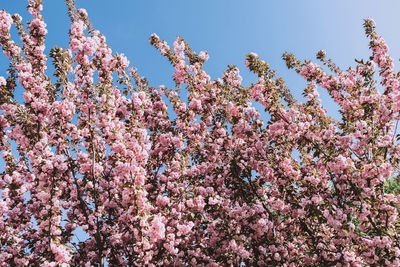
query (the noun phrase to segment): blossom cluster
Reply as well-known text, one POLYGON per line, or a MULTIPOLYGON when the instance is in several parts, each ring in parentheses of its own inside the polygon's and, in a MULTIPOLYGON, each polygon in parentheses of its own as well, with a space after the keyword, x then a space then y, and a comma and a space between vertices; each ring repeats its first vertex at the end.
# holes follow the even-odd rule
POLYGON ((239 69, 230 65, 220 79, 214 80, 202 69, 209 56, 207 52, 195 53, 183 38, 178 37, 171 47, 154 33, 149 41, 173 65, 176 88, 152 87, 138 73, 123 54, 113 53, 102 34, 93 28, 85 9, 76 9, 73 1, 67 1, 71 23, 69 48, 54 47, 50 53, 54 67, 54 77, 47 76, 48 57, 45 53, 46 24, 41 14, 42 1, 28 0, 28 10, 33 18, 25 29, 20 16, 0 11, 0 46, 11 62, 7 77, 0 77, 0 150, 4 167, 0 174, 0 266, 129 266, 400 266, 399 196, 385 190, 385 183, 398 173, 400 152, 396 137, 400 106, 400 81, 383 38, 376 34, 373 20, 366 20, 364 25, 372 53, 371 61, 360 61, 356 67, 343 72, 321 51, 317 56, 322 65, 296 59, 291 53, 283 56, 289 68, 295 69, 308 83, 304 89, 305 103, 295 100, 281 78, 253 52, 246 56, 246 65, 259 79, 249 87, 243 86, 239 69), (325 89, 340 108, 341 122, 329 117, 319 98, 318 88, 325 89), (10 32, 12 24, 18 29, 22 42, 21 47, 11 39, 10 32), (261 104, 269 114, 269 118, 263 118, 255 107, 261 104), (23 90, 21 102, 13 93, 18 83, 23 90), (374 77, 375 68, 379 70, 379 80, 384 90, 378 89, 374 77), (181 96, 187 92, 187 100, 181 96))

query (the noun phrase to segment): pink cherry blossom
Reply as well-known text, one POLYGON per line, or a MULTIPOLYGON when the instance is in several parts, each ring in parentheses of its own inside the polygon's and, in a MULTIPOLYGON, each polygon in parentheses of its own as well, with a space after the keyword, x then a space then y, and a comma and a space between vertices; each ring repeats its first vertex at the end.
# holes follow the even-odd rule
POLYGON ((123 53, 115 53, 107 43, 105 37, 91 25, 86 9, 75 9, 74 1, 66 1, 71 21, 69 48, 54 47, 45 55, 47 26, 41 13, 42 1, 28 0, 28 12, 33 16, 26 29, 19 14, 12 17, 5 11, 0 11, 0 43, 13 71, 0 76, 0 146, 2 171, 0 175, 0 266, 326 266, 398 266, 400 261, 399 234, 399 194, 391 186, 397 183, 400 149, 396 133, 400 107, 400 81, 386 43, 376 32, 374 21, 366 19, 364 25, 371 52, 370 61, 360 61, 356 67, 344 71, 327 59, 324 50, 317 53, 320 64, 299 60, 287 52, 283 56, 286 64, 306 80, 303 102, 295 99, 280 77, 255 53, 246 54, 245 66, 258 77, 246 87, 238 68, 231 66, 217 79, 213 80, 202 67, 209 57, 207 52, 196 53, 183 38, 177 37, 172 46, 155 34, 150 36, 150 43, 171 63, 176 87, 151 87, 123 53), (340 108, 341 122, 329 117, 319 97, 320 90, 326 90, 340 108), (13 39, 9 32, 13 24, 19 29, 21 48, 13 39), (13 96, 14 83, 20 88, 23 101, 13 96), (45 70, 54 62, 54 78, 45 70), (374 84, 380 82, 380 89, 374 84))

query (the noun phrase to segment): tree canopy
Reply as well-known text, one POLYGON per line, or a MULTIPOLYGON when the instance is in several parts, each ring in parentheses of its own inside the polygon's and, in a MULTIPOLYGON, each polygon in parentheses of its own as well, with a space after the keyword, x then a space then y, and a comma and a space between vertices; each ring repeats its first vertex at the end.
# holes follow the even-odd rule
POLYGON ((178 37, 171 47, 154 33, 148 41, 173 65, 176 87, 172 88, 150 86, 123 54, 114 53, 102 34, 92 26, 85 10, 76 8, 72 0, 66 0, 71 22, 69 48, 54 47, 45 55, 46 24, 41 14, 42 4, 40 0, 28 0, 28 10, 33 17, 25 27, 20 16, 0 11, 0 44, 10 63, 8 72, 0 77, 0 146, 4 167, 0 174, 0 266, 118 266, 226 266, 366 266, 399 266, 399 191, 398 174, 400 151, 396 134, 400 107, 400 74, 396 72, 385 41, 376 32, 372 19, 365 19, 364 30, 370 41, 371 59, 357 61, 357 67, 342 71, 322 50, 316 56, 319 63, 298 60, 293 54, 285 53, 282 60, 308 82, 304 90, 305 102, 298 101, 274 70, 254 53, 246 54, 246 67, 258 77, 250 86, 242 86, 242 78, 236 66, 229 66, 220 79, 213 80, 203 69, 209 53, 193 51, 184 39, 178 37), (329 117, 319 98, 320 89, 327 91, 340 108, 341 121, 329 117), (10 30, 13 25, 18 31, 21 43, 11 38, 10 30), (257 102, 269 115, 263 117, 255 107, 257 102), (15 94, 17 86, 23 89, 22 99, 15 94), (53 64, 54 74, 50 76, 47 69, 53 64))

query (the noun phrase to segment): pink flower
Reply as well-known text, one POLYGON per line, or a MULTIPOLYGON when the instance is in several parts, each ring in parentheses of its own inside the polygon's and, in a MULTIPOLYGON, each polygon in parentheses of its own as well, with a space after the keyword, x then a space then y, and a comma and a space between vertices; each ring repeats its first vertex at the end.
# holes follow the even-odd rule
POLYGON ((8 33, 9 33, 11 26, 13 22, 12 18, 9 13, 8 13, 3 10, 1 10, 0 13, 0 35, 4 35, 8 33))
POLYGON ((41 20, 37 18, 34 18, 30 23, 28 27, 29 30, 43 36, 47 34, 46 23, 45 23, 41 20))
POLYGON ((53 243, 51 243, 51 249, 53 253, 55 256, 55 260, 60 263, 69 263, 69 262, 72 257, 67 247, 61 244, 57 245, 53 243))
POLYGON ((0 86, 5 86, 6 85, 6 81, 4 77, 0 76, 0 86))
POLYGON ((81 20, 77 20, 72 23, 70 32, 72 36, 76 36, 77 37, 82 36, 84 31, 86 28, 86 27, 85 23, 81 20))
POLYGON ((203 51, 202 50, 199 54, 199 58, 203 60, 203 61, 207 61, 209 58, 209 56, 207 52, 203 51))
POLYGON ((87 9, 81 8, 77 10, 77 13, 83 17, 85 18, 88 17, 88 14, 86 10, 87 9))
POLYGON ((159 195, 156 200, 156 204, 161 207, 164 207, 169 204, 169 198, 165 196, 161 196, 159 195))
POLYGON ((200 110, 198 111, 202 110, 202 108, 201 101, 197 99, 192 99, 189 104, 189 108, 196 110, 200 110))
POLYGON ((150 236, 152 242, 156 242, 160 239, 164 239, 165 237, 165 226, 161 219, 161 217, 157 216, 155 217, 154 217, 151 223, 150 236))

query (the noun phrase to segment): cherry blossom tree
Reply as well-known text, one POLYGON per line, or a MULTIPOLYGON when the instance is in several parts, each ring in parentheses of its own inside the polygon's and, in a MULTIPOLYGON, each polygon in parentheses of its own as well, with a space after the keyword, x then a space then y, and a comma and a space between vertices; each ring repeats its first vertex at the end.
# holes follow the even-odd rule
POLYGON ((40 0, 28 0, 28 10, 33 17, 25 27, 20 16, 0 11, 0 46, 10 62, 8 72, 0 77, 0 148, 4 165, 0 175, 0 266, 184 266, 400 266, 400 254, 398 213, 400 208, 396 184, 400 154, 396 133, 400 106, 400 74, 395 71, 384 40, 376 34, 373 20, 365 19, 364 26, 372 54, 368 61, 358 60, 355 68, 341 70, 321 51, 316 55, 321 65, 299 60, 287 52, 283 56, 286 64, 307 80, 304 103, 294 99, 284 82, 269 65, 253 53, 246 55, 246 65, 258 78, 250 87, 243 86, 239 70, 230 65, 220 79, 212 80, 202 67, 209 57, 206 52, 195 53, 183 39, 178 37, 172 47, 153 33, 149 42, 169 60, 174 69, 175 88, 153 87, 131 65, 123 54, 113 53, 102 34, 93 28, 84 9, 76 9, 73 0, 66 0, 71 22, 69 48, 54 47, 45 55, 46 25, 41 14, 42 4, 40 0), (327 91, 340 108, 341 120, 332 119, 320 102, 318 93, 321 89, 327 91), (10 35, 11 26, 17 29, 22 42, 17 43, 10 35), (262 104, 269 116, 262 118, 254 103, 262 104), (50 75, 47 66, 54 65, 54 74, 50 75), (16 87, 23 89, 22 98, 17 95, 16 87))

